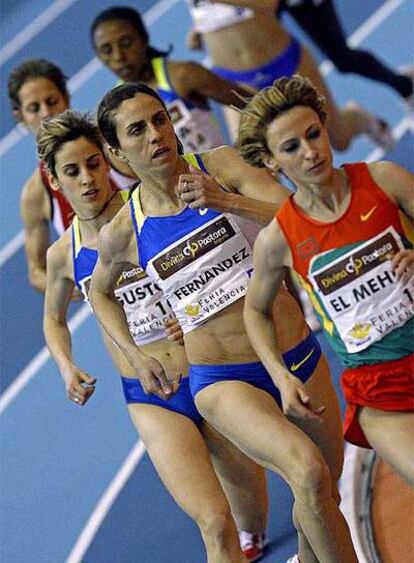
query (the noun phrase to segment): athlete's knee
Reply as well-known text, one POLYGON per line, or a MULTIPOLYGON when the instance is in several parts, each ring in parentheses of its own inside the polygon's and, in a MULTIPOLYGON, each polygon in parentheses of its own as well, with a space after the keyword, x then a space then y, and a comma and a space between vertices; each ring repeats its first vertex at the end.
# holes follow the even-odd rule
POLYGON ((304 504, 316 514, 320 512, 327 499, 332 496, 332 487, 330 471, 322 456, 318 456, 310 459, 303 465, 298 468, 293 477, 292 483, 292 491, 294 495, 296 503, 304 504))

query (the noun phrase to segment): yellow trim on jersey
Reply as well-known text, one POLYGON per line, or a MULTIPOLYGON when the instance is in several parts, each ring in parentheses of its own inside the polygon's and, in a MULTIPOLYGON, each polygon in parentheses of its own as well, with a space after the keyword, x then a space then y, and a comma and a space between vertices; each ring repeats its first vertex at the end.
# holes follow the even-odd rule
POLYGON ((194 153, 187 153, 183 155, 183 158, 191 165, 195 168, 199 170, 200 170, 200 166, 194 153))
POLYGON ((332 336, 334 332, 334 323, 328 319, 319 302, 310 284, 307 283, 297 271, 292 271, 293 274, 299 282, 301 286, 305 289, 309 297, 314 308, 321 318, 323 324, 323 328, 327 331, 330 336, 332 336))
POLYGON ((72 222, 73 235, 75 236, 73 237, 74 243, 74 252, 75 258, 77 257, 79 253, 82 248, 80 230, 79 221, 77 216, 75 215, 72 222))
POLYGON ((140 186, 139 184, 132 193, 131 198, 133 211, 137 227, 140 232, 145 221, 145 216, 142 209, 140 198, 140 186))
POLYGON ((120 190, 119 192, 121 196, 121 200, 122 199, 124 204, 128 202, 130 195, 130 194, 129 190, 125 190, 120 190))
POLYGON ((151 62, 155 77, 158 87, 164 90, 168 91, 172 91, 171 87, 168 80, 165 66, 166 62, 164 57, 152 58, 151 62))

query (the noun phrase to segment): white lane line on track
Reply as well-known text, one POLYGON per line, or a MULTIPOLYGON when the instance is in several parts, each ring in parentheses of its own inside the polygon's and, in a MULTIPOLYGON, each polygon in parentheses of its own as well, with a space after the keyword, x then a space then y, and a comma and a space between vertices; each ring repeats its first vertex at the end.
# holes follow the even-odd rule
POLYGON ((9 241, 0 251, 0 267, 6 262, 23 246, 24 242, 24 233, 22 229, 18 234, 9 241))
MULTIPOLYGON (((0 397, 0 415, 5 410, 16 397, 34 377, 44 365, 51 357, 51 356, 46 346, 44 346, 19 374, 7 388, 0 397)), ((75 332, 79 327, 91 314, 89 306, 85 304, 73 315, 68 324, 71 333, 75 332)))
POLYGON ((352 47, 357 47, 380 25, 398 8, 407 0, 388 0, 377 10, 356 30, 351 34, 347 40, 347 43, 352 47))
POLYGON ((28 43, 48 26, 77 0, 57 0, 46 9, 29 24, 25 27, 7 43, 0 49, 0 65, 2 65, 13 56, 28 43))
POLYGON ((94 509, 70 553, 65 563, 81 563, 83 558, 106 516, 110 510, 116 499, 146 451, 143 443, 140 439, 133 447, 94 509))

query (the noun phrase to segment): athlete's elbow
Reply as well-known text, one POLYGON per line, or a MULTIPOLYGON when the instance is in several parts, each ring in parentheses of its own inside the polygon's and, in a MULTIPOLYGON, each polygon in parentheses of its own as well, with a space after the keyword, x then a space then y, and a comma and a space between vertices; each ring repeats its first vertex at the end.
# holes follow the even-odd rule
POLYGON ((30 285, 36 290, 44 294, 46 290, 46 270, 39 269, 38 267, 34 268, 29 267, 28 276, 30 285))

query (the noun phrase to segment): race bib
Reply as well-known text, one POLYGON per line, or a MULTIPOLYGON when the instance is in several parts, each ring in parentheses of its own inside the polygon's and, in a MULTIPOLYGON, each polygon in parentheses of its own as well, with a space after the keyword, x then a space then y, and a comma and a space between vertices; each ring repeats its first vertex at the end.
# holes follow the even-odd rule
POLYGON ((404 247, 401 238, 392 226, 377 236, 355 247, 344 255, 317 269, 313 269, 313 265, 320 259, 321 255, 315 257, 311 260, 309 277, 314 289, 332 320, 348 352, 356 353, 368 347, 408 321, 414 314, 414 281, 403 286, 396 278, 391 266, 391 258, 404 247))
POLYGON ((165 299, 159 287, 148 277, 143 269, 139 267, 133 267, 123 271, 118 279, 117 286, 114 293, 117 299, 122 305, 127 319, 129 331, 137 344, 145 344, 156 340, 165 337, 165 330, 164 325, 166 320, 174 318, 171 308, 165 299))
POLYGON ((245 295, 252 270, 252 249, 235 221, 228 215, 219 216, 185 238, 178 241, 163 251, 150 261, 150 268, 168 299, 184 332, 188 332, 216 313, 245 295))

